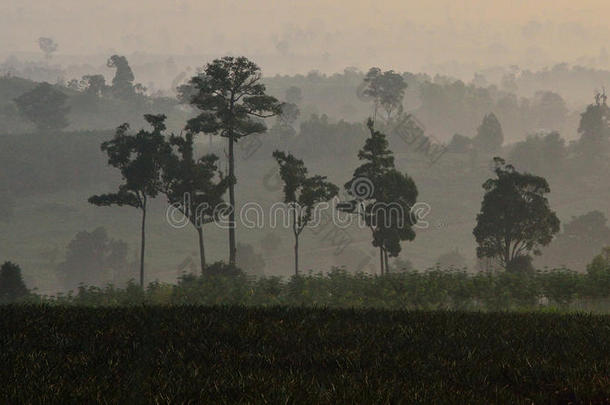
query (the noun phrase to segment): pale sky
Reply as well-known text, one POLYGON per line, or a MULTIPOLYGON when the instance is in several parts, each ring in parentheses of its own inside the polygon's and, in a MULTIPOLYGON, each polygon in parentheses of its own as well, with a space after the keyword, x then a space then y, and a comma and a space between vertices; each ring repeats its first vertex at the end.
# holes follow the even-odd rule
POLYGON ((564 61, 571 63, 598 57, 609 38, 610 2, 598 0, 573 1, 559 0, 494 0, 390 1, 348 0, 320 1, 229 0, 225 1, 191 0, 3 0, 0 4, 0 56, 18 52, 39 52, 37 38, 43 36, 53 37, 60 45, 57 56, 138 52, 142 53, 188 55, 236 53, 250 55, 266 55, 288 70, 306 71, 314 67, 324 71, 342 70, 345 66, 370 66, 373 59, 378 66, 390 66, 398 70, 417 70, 432 65, 469 65, 476 66, 517 64, 536 67, 564 61))

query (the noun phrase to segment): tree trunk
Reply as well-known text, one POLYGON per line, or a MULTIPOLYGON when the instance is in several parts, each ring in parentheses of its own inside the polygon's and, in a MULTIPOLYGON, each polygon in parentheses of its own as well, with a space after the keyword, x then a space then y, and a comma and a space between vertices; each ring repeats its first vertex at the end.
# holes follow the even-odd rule
POLYGON ((296 235, 295 238, 294 252, 295 266, 295 275, 298 276, 299 274, 299 263, 298 254, 299 244, 298 235, 296 235))
POLYGON ((292 223, 293 233, 295 237, 294 253, 295 267, 295 275, 297 275, 297 277, 299 273, 298 264, 298 252, 299 232, 297 228, 297 210, 296 206, 292 203, 292 210, 293 214, 292 223))
POLYGON ((202 276, 205 272, 205 265, 206 267, 205 258, 204 244, 203 237, 203 229, 199 226, 197 229, 199 240, 200 261, 201 271, 202 276))
POLYGON ((505 247, 504 262, 504 266, 505 270, 508 266, 510 261, 510 241, 505 239, 505 247))
POLYGON ((385 270, 386 274, 389 274, 390 270, 389 272, 388 255, 387 251, 384 247, 383 252, 384 250, 384 258, 385 262, 384 267, 385 265, 385 270))
POLYGON ((229 262, 231 265, 235 265, 236 261, 235 219, 235 212, 236 208, 235 201, 235 181, 234 158, 234 143, 233 134, 230 134, 229 139, 229 176, 230 180, 229 191, 229 195, 231 210, 229 216, 229 262))
POLYGON ((144 285, 144 268, 145 246, 145 233, 146 211, 146 202, 144 202, 142 209, 142 213, 141 236, 141 241, 140 264, 140 285, 143 289, 144 285))
POLYGON ((379 247, 380 257, 380 265, 381 275, 384 275, 384 262, 383 251, 383 247, 381 246, 379 247))

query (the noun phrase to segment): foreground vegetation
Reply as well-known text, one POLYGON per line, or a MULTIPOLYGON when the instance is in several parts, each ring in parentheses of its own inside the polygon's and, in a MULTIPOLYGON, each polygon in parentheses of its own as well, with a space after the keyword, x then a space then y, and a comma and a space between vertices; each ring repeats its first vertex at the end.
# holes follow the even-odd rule
POLYGON ((608 372, 610 365, 610 317, 587 315, 391 311, 288 308, 201 307, 197 306, 108 308, 32 306, 2 306, 0 310, 0 363, 9 366, 0 368, 0 403, 81 403, 93 400, 104 403, 480 403, 608 403, 610 395, 608 372))
POLYGON ((216 272, 203 276, 183 275, 177 284, 153 282, 145 290, 130 282, 124 289, 109 284, 105 287, 81 286, 77 291, 55 296, 26 295, 21 298, 22 302, 62 305, 109 306, 142 305, 173 305, 318 306, 340 308, 417 309, 421 310, 442 309, 487 311, 510 310, 581 310, 607 313, 609 307, 610 273, 604 268, 598 269, 592 266, 589 273, 581 274, 565 269, 559 269, 526 273, 468 273, 462 270, 446 270, 434 269, 424 272, 411 271, 375 276, 363 273, 353 274, 336 267, 326 274, 308 274, 285 279, 278 277, 257 277, 245 275, 238 269, 218 263, 210 266, 210 270, 216 272))

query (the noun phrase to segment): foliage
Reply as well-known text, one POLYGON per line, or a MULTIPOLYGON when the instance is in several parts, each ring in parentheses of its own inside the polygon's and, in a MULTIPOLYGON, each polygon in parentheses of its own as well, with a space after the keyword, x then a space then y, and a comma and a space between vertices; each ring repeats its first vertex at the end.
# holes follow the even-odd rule
POLYGON ((373 234, 372 244, 380 249, 382 274, 389 269, 387 254, 395 258, 401 251, 401 241, 411 240, 415 238, 412 221, 411 210, 416 201, 418 193, 417 188, 412 178, 395 169, 394 158, 384 134, 374 129, 372 120, 368 120, 370 136, 365 142, 364 147, 358 152, 358 158, 365 161, 362 165, 356 168, 351 179, 344 186, 348 194, 353 198, 349 203, 350 207, 345 211, 360 215, 373 234))
POLYGON ((591 167, 595 167, 602 160, 607 159, 607 154, 610 149, 610 109, 607 105, 607 97, 605 93, 601 94, 598 93, 595 98, 595 103, 588 105, 586 109, 581 115, 578 132, 581 136, 576 145, 575 145, 578 156, 591 167))
POLYGON ((543 250, 543 255, 536 263, 552 266, 557 266, 562 265, 575 270, 584 271, 589 260, 606 246, 610 246, 610 227, 608 227, 606 216, 602 212, 595 210, 572 218, 572 220, 564 224, 562 232, 555 237, 548 247, 543 250))
POLYGON ((198 116, 189 120, 185 129, 196 134, 201 132, 209 134, 219 135, 228 139, 229 179, 229 201, 231 209, 229 215, 229 263, 235 264, 236 251, 235 228, 235 186, 236 182, 234 144, 244 137, 265 132, 267 127, 262 119, 281 114, 281 105, 276 98, 266 94, 265 85, 261 83, 262 73, 256 64, 245 57, 223 57, 208 64, 199 75, 192 78, 188 84, 179 87, 179 97, 195 106, 201 111, 198 116))
POLYGON ((284 203, 288 204, 292 215, 292 228, 295 239, 295 244, 294 248, 295 256, 295 274, 299 275, 298 257, 299 241, 299 237, 304 229, 312 219, 313 212, 318 204, 329 201, 338 194, 338 187, 330 182, 326 181, 326 177, 318 175, 308 177, 308 170, 305 166, 304 162, 291 154, 276 150, 272 155, 279 165, 279 174, 284 184, 283 190, 284 194, 284 203))
POLYGON ((504 141, 504 137, 501 125, 496 116, 492 113, 485 115, 481 124, 477 129, 477 133, 473 141, 474 145, 481 150, 488 153, 494 153, 499 151, 504 141))
POLYGON ((465 153, 469 152, 472 147, 473 141, 469 138, 463 135, 455 133, 451 139, 451 140, 447 146, 447 150, 454 153, 465 153))
POLYGON ((545 134, 537 134, 528 136, 524 141, 519 142, 514 146, 509 155, 509 159, 517 166, 531 172, 544 174, 548 176, 553 176, 557 177, 565 172, 568 154, 565 141, 558 132, 552 132, 545 134))
POLYGON ((119 98, 127 99, 131 97, 135 94, 133 82, 135 79, 133 72, 125 56, 113 55, 107 60, 107 66, 110 68, 115 68, 116 72, 112 82, 112 92, 119 98))
POLYGON ((372 67, 363 79, 365 86, 363 92, 363 96, 373 98, 374 106, 374 120, 376 117, 378 107, 383 107, 386 114, 385 119, 386 122, 391 121, 393 111, 398 115, 402 114, 403 108, 402 103, 407 85, 402 75, 391 70, 383 72, 378 67, 372 67))
POLYGON ((53 53, 57 51, 58 47, 58 44, 51 38, 47 37, 39 37, 38 42, 39 46, 45 55, 46 60, 51 58, 53 53))
POLYGON ((120 170, 124 183, 120 185, 117 192, 89 197, 89 203, 99 206, 124 205, 133 207, 142 211, 141 241, 140 274, 140 283, 143 287, 144 280, 145 227, 148 199, 156 197, 163 186, 161 175, 164 159, 168 154, 168 145, 162 132, 165 130, 165 115, 146 115, 145 119, 153 128, 153 132, 148 132, 143 129, 134 135, 128 133, 130 125, 126 123, 118 127, 114 139, 102 143, 101 148, 108 156, 108 164, 120 170))
POLYGON ((498 179, 488 179, 483 185, 485 192, 480 212, 477 216, 477 224, 473 231, 477 244, 477 258, 487 257, 494 258, 506 269, 513 260, 531 253, 539 254, 539 247, 548 245, 559 230, 559 220, 556 215, 549 207, 548 201, 545 195, 550 192, 549 185, 544 178, 527 173, 519 173, 512 165, 506 165, 504 160, 500 158, 494 158, 496 165, 495 172, 498 179))
POLYGON ((12 262, 4 262, 0 268, 0 304, 15 302, 21 300, 27 296, 29 292, 22 278, 20 267, 12 262))
POLYGON ((203 225, 217 219, 219 214, 218 209, 223 203, 223 196, 227 189, 229 182, 218 169, 217 165, 218 157, 213 154, 207 154, 196 160, 194 154, 193 133, 187 132, 185 137, 171 136, 169 142, 173 150, 168 152, 163 158, 162 183, 162 189, 167 198, 169 204, 181 211, 195 228, 199 237, 200 260, 201 272, 205 271, 205 259, 203 235, 203 225))
POLYGON ((54 131, 63 129, 69 125, 66 116, 69 111, 69 107, 65 106, 68 96, 48 83, 44 82, 36 86, 34 89, 23 94, 14 100, 22 115, 35 124, 39 131, 54 131))
POLYGON ((603 249, 601 254, 595 257, 593 261, 587 266, 587 274, 590 281, 590 294, 596 297, 602 297, 607 295, 610 290, 610 246, 603 249))
POLYGON ((89 95, 95 97, 99 97, 103 95, 107 88, 104 76, 99 74, 94 75, 87 75, 83 76, 80 84, 82 87, 84 92, 89 95))

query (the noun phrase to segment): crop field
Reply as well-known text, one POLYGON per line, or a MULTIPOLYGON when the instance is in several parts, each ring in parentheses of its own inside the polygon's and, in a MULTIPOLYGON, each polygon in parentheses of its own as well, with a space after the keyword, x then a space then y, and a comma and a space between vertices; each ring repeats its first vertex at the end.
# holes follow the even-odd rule
POLYGON ((610 316, 581 314, 394 311, 279 307, 265 308, 178 306, 174 307, 146 306, 107 308, 8 305, 0 308, 0 403, 119 403, 123 404, 292 403, 393 403, 610 403, 610 316))

